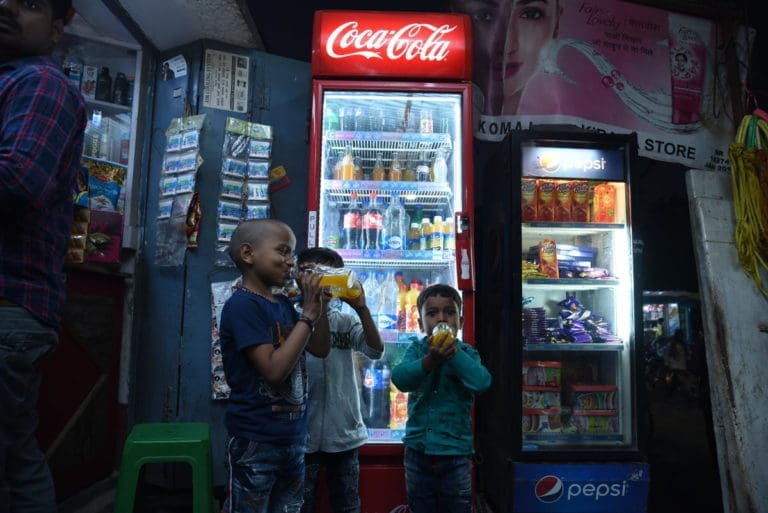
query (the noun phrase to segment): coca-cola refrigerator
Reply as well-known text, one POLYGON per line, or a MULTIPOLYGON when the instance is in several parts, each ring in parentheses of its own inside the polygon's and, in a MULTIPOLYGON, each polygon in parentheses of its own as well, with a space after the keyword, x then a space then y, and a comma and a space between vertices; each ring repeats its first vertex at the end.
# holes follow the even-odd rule
MULTIPOLYGON (((308 197, 308 247, 324 246, 336 249, 364 286, 367 300, 385 342, 385 352, 380 362, 359 357, 359 393, 370 441, 360 449, 362 509, 367 513, 386 513, 406 510, 402 439, 407 417, 407 395, 392 385, 389 376, 414 336, 421 336, 415 299, 425 286, 435 283, 450 283, 462 292, 464 303, 463 341, 474 342, 473 196, 471 94, 471 20, 465 15, 438 13, 351 11, 316 11, 314 21, 312 65, 313 88, 308 197)), ((329 509, 320 485, 319 511, 329 509)))
POLYGON ((484 496, 494 511, 527 513, 548 512, 645 512, 650 477, 644 445, 647 414, 643 389, 638 384, 642 345, 641 299, 632 229, 631 171, 637 170, 637 142, 635 134, 604 134, 561 128, 522 130, 509 135, 478 174, 478 238, 482 240, 478 253, 478 296, 484 307, 478 311, 478 348, 494 379, 492 387, 479 398, 477 406, 477 439, 482 461, 477 475, 484 496))

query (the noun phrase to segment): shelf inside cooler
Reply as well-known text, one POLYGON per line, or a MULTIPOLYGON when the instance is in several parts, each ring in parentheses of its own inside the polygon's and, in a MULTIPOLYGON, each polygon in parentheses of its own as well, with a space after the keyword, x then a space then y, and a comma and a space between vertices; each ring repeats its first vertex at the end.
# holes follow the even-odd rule
POLYGON ((578 223, 576 222, 570 222, 566 223, 560 222, 530 222, 521 224, 524 231, 533 231, 540 233, 551 235, 576 236, 589 235, 625 229, 627 225, 621 224, 578 223))
MULTIPOLYGON (((394 266, 400 269, 423 270, 430 270, 443 269, 453 264, 454 262, 453 258, 446 258, 430 260, 409 260, 407 259, 395 261, 382 259, 357 259, 344 257, 345 266, 353 268, 362 268, 367 269, 380 268, 390 268, 394 266)), ((338 250, 342 257, 344 250, 338 250)))
POLYGON ((564 287, 569 290, 592 290, 604 288, 612 288, 621 284, 620 280, 610 279, 604 279, 568 278, 527 278, 523 283, 523 288, 543 288, 564 287))
POLYGON ((523 350, 531 352, 540 351, 604 351, 619 352, 624 350, 624 343, 558 343, 556 344, 524 344, 523 350))
POLYGON ((363 198, 373 194, 388 201, 395 192, 405 207, 413 207, 417 205, 421 205, 427 208, 449 205, 453 195, 448 184, 439 184, 428 182, 382 181, 358 180, 323 180, 322 185, 323 194, 326 199, 332 201, 347 203, 352 193, 357 194, 358 198, 363 198))

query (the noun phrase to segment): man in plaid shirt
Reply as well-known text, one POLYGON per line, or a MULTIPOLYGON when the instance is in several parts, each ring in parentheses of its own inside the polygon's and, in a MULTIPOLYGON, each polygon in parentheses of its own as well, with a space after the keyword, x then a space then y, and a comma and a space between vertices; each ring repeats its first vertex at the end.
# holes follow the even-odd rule
POLYGON ((77 88, 71 84, 51 55, 71 13, 71 0, 0 0, 0 513, 52 512, 56 510, 55 494, 50 472, 34 437, 37 421, 36 406, 40 381, 39 363, 56 346, 64 296, 63 266, 69 241, 73 213, 72 194, 80 161, 86 117, 84 101, 77 88))

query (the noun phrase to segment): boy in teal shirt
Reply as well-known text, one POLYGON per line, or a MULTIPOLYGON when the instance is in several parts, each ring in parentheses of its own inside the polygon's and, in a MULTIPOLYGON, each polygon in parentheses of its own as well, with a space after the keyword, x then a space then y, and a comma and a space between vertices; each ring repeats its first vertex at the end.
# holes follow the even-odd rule
POLYGON ((404 461, 409 507, 412 513, 472 513, 471 458, 473 452, 473 439, 471 409, 475 395, 490 387, 491 376, 481 362, 478 352, 471 346, 457 339, 445 345, 430 345, 434 328, 440 323, 448 323, 454 336, 462 325, 462 299, 452 286, 437 284, 424 288, 417 300, 420 326, 427 336, 413 340, 400 363, 392 371, 391 381, 403 392, 409 392, 407 425, 403 442, 406 447, 404 461))

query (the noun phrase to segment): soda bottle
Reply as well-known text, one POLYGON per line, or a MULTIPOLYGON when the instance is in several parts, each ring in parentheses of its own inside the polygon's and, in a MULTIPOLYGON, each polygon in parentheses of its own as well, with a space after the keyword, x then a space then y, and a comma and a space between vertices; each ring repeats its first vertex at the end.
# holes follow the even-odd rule
POLYGON ((420 250, 427 250, 431 249, 431 243, 432 227, 429 218, 425 217, 421 221, 420 244, 420 250))
POLYGON ((333 160, 333 163, 331 173, 331 178, 335 180, 341 180, 341 167, 343 160, 344 152, 340 149, 333 160))
POLYGON ((416 168, 416 177, 417 181, 422 182, 429 181, 430 167, 426 156, 426 152, 422 151, 420 154, 419 164, 416 168))
POLYGON ((351 146, 347 145, 342 159, 340 172, 341 180, 354 180, 354 158, 352 153, 351 146))
POLYGON ((368 118, 368 130, 376 132, 383 132, 385 124, 385 117, 383 109, 379 108, 371 109, 368 118))
POLYGON ((381 151, 376 154, 376 159, 374 165, 371 175, 372 180, 377 181, 381 181, 385 180, 385 168, 383 162, 383 155, 381 151))
POLYGON ((329 202, 328 207, 323 224, 323 236, 322 234, 323 245, 329 248, 337 249, 341 247, 341 235, 340 231, 341 219, 341 215, 336 202, 329 202))
POLYGON ((430 249, 435 250, 443 250, 443 225, 442 216, 438 215, 435 215, 432 227, 431 241, 430 245, 430 249))
POLYGON ((443 148, 439 148, 437 152, 433 166, 433 181, 437 183, 446 183, 448 170, 447 165, 445 158, 445 151, 443 148))
POLYGON ((362 400, 363 418, 365 423, 368 428, 381 428, 385 429, 389 427, 389 404, 390 370, 387 364, 384 360, 370 360, 363 370, 362 383, 362 400))
POLYGON ((362 227, 363 231, 364 249, 382 249, 382 243, 383 215, 381 210, 378 205, 378 198, 372 192, 368 210, 363 214, 362 227))
POLYGON ((415 164, 412 159, 408 159, 405 163, 403 171, 403 176, 402 181, 416 181, 416 175, 415 164))
POLYGON ((418 222, 411 222, 410 227, 407 238, 407 250, 420 250, 420 226, 418 222))
POLYGON ((389 205, 384 212, 384 221, 385 249, 400 250, 405 249, 406 237, 406 230, 408 226, 406 218, 407 214, 397 194, 393 194, 389 205))
POLYGON ((357 194, 353 193, 350 196, 350 202, 348 208, 344 214, 343 219, 344 242, 343 249, 360 249, 360 241, 362 221, 362 217, 357 198, 357 194))
POLYGON ((380 306, 377 318, 378 320, 378 326, 380 330, 395 330, 397 327, 398 305, 398 299, 399 289, 394 275, 394 271, 388 271, 381 286, 381 293, 380 306))
POLYGON ((366 304, 375 322, 377 321, 377 313, 380 307, 381 295, 381 287, 379 281, 379 276, 381 273, 376 273, 372 271, 362 283, 363 288, 365 292, 365 298, 366 304))
POLYGON ((360 158, 356 157, 353 158, 354 168, 353 175, 355 180, 363 180, 364 178, 364 174, 363 169, 360 162, 360 158))
POLYGON ((362 107, 356 107, 354 115, 354 131, 368 131, 368 120, 364 110, 362 107))
POLYGON ((340 122, 339 118, 334 109, 329 106, 326 106, 324 114, 323 125, 324 129, 331 131, 336 131, 340 129, 340 122))
POLYGON ((421 109, 419 129, 419 133, 429 134, 433 133, 433 124, 432 111, 429 109, 421 109))
POLYGON ((390 162, 389 179, 391 181, 402 181, 403 178, 402 173, 402 165, 399 154, 398 152, 394 152, 391 163, 390 162))
POLYGON ((354 130, 354 117, 355 111, 353 107, 348 106, 340 108, 340 129, 343 131, 350 131, 354 130))

